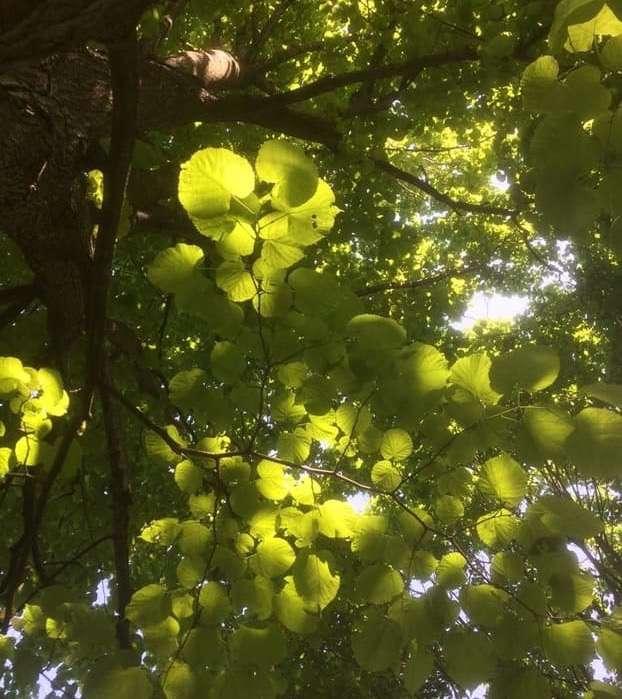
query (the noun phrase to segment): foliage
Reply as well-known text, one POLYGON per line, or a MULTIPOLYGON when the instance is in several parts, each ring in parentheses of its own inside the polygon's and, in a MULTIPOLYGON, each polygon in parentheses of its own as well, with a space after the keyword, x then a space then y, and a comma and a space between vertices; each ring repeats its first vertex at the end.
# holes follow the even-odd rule
MULTIPOLYGON (((561 1, 551 18, 550 2, 456 3, 345 2, 307 4, 264 39, 267 56, 298 30, 301 44, 321 28, 328 49, 321 59, 303 52, 273 71, 272 80, 291 89, 353 69, 350 64, 415 59, 436 49, 476 52, 472 69, 432 68, 373 99, 391 98, 389 110, 351 118, 369 85, 318 96, 316 110, 337 117, 344 140, 332 154, 255 129, 199 124, 172 134, 150 134, 152 150, 178 174, 177 200, 193 226, 193 237, 128 231, 117 247, 109 314, 117 324, 108 397, 118 411, 131 473, 129 548, 132 594, 124 612, 130 625, 131 647, 118 646, 119 625, 113 610, 121 574, 109 543, 116 535, 102 408, 68 441, 83 347, 71 350, 64 376, 44 361, 41 310, 20 319, 4 333, 0 346, 0 469, 5 537, 0 566, 11 583, 11 542, 33 535, 32 562, 6 609, 12 631, 0 638, 5 696, 35 696, 40 673, 55 672, 53 696, 209 698, 354 696, 459 697, 484 684, 489 697, 622 697, 622 588, 619 493, 622 464, 622 352, 603 295, 619 281, 622 7, 620 3, 561 1), (532 294, 531 315, 507 327, 481 324, 465 335, 452 328, 476 287, 532 294), (378 153, 476 209, 464 212, 383 177, 368 158, 378 153), (59 471, 40 534, 21 527, 51 470, 59 471), (512 183, 506 198, 489 183, 496 171, 512 183), (573 250, 574 270, 563 270, 562 240, 573 250), (497 198, 508 215, 476 210, 497 198), (550 274, 571 276, 570 283, 549 284, 550 274), (407 284, 444 274, 430 286, 407 284), (124 327, 142 340, 123 343, 124 327), (607 672, 593 679, 598 658, 607 672)), ((176 24, 168 44, 207 47, 213 19, 233 49, 251 29, 248 4, 193 1, 176 24)), ((267 23, 277 8, 261 2, 252 22, 267 23)))

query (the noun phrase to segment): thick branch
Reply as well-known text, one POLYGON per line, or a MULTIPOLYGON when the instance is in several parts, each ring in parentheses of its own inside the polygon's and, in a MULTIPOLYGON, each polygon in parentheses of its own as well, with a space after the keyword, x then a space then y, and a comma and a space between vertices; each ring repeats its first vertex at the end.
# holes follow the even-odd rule
POLYGON ((115 242, 126 188, 137 124, 138 64, 138 49, 135 30, 125 42, 109 48, 113 101, 112 129, 109 164, 104 174, 104 194, 101 223, 97 240, 92 269, 90 303, 87 317, 89 334, 87 373, 87 391, 91 392, 99 379, 104 357, 104 346, 108 293, 115 242))
POLYGON ((121 429, 118 416, 112 404, 107 391, 102 389, 100 393, 108 449, 112 503, 113 546, 114 553, 115 576, 117 595, 117 637, 120 648, 128 650, 131 646, 128 621, 125 617, 125 609, 131 598, 131 583, 129 559, 129 510, 131 502, 131 496, 128 463, 123 449, 121 429))
POLYGON ((2 624, 2 633, 6 633, 13 615, 15 596, 23 578, 24 573, 36 532, 34 489, 33 479, 27 474, 24 481, 22 504, 22 519, 23 525, 22 536, 11 548, 11 554, 7 572, 0 588, 4 598, 4 618, 2 624))
POLYGON ((288 105, 307 100, 349 85, 373 81, 379 79, 413 75, 426 68, 445 66, 450 64, 474 61, 478 59, 478 52, 469 46, 456 50, 422 56, 403 62, 371 67, 366 69, 346 72, 339 75, 332 75, 321 78, 314 82, 275 96, 270 99, 283 105, 288 105))
POLYGON ((35 298, 36 294, 35 284, 26 284, 18 286, 5 288, 0 288, 0 305, 15 303, 20 303, 24 304, 29 302, 35 298))
POLYGON ((56 52, 65 51, 94 39, 105 42, 114 41, 135 27, 142 12, 150 6, 157 3, 152 0, 46 0, 36 3, 31 0, 6 0, 0 10, 0 68, 5 68, 20 62, 30 62, 47 57, 56 52))

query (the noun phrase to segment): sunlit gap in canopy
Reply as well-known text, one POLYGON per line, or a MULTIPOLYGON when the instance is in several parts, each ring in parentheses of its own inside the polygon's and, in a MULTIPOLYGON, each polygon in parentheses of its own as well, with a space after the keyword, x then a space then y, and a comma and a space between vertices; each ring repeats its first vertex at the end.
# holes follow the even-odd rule
MULTIPOLYGON (((508 295, 496 292, 488 292, 478 291, 473 294, 462 317, 449 324, 455 329, 467 333, 478 321, 504 321, 511 322, 528 312, 534 294, 516 294, 508 295)), ((555 260, 548 260, 546 239, 536 238, 529 242, 533 256, 542 255, 542 261, 535 260, 542 269, 542 276, 536 290, 540 292, 551 286, 568 291, 573 289, 575 280, 573 272, 576 260, 570 240, 558 240, 555 244, 555 260)), ((503 193, 511 186, 504 173, 498 172, 489 178, 490 185, 503 193)))
POLYGON ((527 296, 515 295, 510 296, 498 293, 476 292, 472 297, 462 317, 450 324, 454 329, 466 332, 472 328, 476 323, 482 320, 495 321, 512 321, 517 317, 525 313, 529 308, 530 300, 527 296))

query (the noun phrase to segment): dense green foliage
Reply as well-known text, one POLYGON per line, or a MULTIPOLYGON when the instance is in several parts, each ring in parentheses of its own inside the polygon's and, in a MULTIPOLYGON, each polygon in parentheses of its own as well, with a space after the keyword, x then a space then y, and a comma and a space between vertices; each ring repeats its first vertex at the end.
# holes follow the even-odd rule
MULTIPOLYGON (((126 610, 133 648, 119 650, 115 636, 116 565, 110 544, 114 529, 104 419, 98 403, 59 465, 58 452, 74 408, 75 380, 82 370, 84 346, 72 348, 63 369, 46 362, 45 309, 35 306, 4 330, 0 341, 0 496, 4 535, 0 567, 5 574, 30 499, 51 468, 62 466, 47 507, 37 552, 16 594, 9 633, 0 638, 4 695, 33 698, 43 673, 56 676, 49 696, 149 699, 313 697, 466 697, 482 684, 491 699, 622 697, 622 561, 620 483, 622 468, 622 288, 619 262, 622 251, 622 2, 594 0, 408 3, 341 0, 293 4, 262 39, 261 57, 320 42, 272 69, 269 80, 282 91, 373 65, 473 49, 474 60, 335 89, 314 97, 305 108, 333 119, 343 140, 332 150, 248 126, 201 124, 171 133, 148 133, 135 149, 136 184, 174 168, 178 198, 162 205, 183 208, 195 232, 134 230, 130 201, 117 247, 109 308, 113 362, 108 386, 131 469, 129 546, 132 596, 126 610), (481 322, 465 334, 453 327, 475 290, 522 294, 530 297, 530 312, 513 323, 481 322), (444 201, 377 168, 379 156, 432 184, 444 201), (507 192, 494 185, 494 176, 509 183, 507 192)), ((275 12, 274 3, 195 1, 177 19, 166 48, 223 46, 236 53, 275 12)), ((7 286, 27 278, 17 251, 9 251, 1 273, 7 286)), ((101 177, 91 171, 92 199, 101 202, 101 177)), ((142 21, 146 36, 156 11, 142 21)))

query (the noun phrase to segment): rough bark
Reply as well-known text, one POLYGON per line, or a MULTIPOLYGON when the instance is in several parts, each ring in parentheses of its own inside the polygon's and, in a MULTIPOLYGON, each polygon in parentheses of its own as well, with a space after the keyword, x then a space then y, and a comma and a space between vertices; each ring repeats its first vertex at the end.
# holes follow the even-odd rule
MULTIPOLYGON (((50 332, 59 347, 66 347, 83 331, 86 300, 91 269, 93 223, 85 199, 88 158, 94 144, 109 135, 112 103, 108 62, 105 52, 86 49, 49 58, 35 65, 22 66, 0 76, 0 121, 7 126, 0 131, 0 209, 3 231, 17 242, 34 274, 49 312, 50 332)), ((195 121, 247 121, 327 144, 336 143, 337 135, 331 124, 313 116, 291 111, 262 97, 248 96, 220 96, 216 90, 220 84, 227 87, 240 75, 235 59, 221 51, 173 57, 162 63, 146 58, 141 61, 138 127, 141 133, 154 128, 169 129, 195 121)))
POLYGON ((113 43, 135 26, 143 11, 155 4, 154 0, 4 0, 0 5, 0 71, 18 64, 48 57, 53 53, 84 45, 89 39, 107 43, 113 43))

